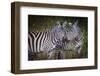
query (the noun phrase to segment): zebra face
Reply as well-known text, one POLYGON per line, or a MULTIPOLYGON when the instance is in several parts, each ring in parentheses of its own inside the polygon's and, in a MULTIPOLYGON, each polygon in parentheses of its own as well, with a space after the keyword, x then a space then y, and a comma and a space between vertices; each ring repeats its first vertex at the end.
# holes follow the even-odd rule
POLYGON ((57 40, 62 41, 65 37, 66 33, 66 29, 65 29, 67 22, 62 22, 58 21, 56 24, 56 27, 54 27, 53 31, 57 40))
POLYGON ((78 21, 74 22, 72 25, 72 23, 68 23, 68 26, 64 29, 66 29, 66 36, 64 36, 65 38, 63 40, 64 45, 65 43, 64 48, 66 50, 72 50, 78 53, 78 55, 81 51, 81 50, 83 43, 83 36, 81 31, 79 27, 78 26, 78 21))
POLYGON ((77 21, 73 23, 69 22, 67 27, 65 28, 66 30, 66 36, 65 36, 68 40, 72 40, 79 35, 80 31, 80 29, 78 25, 78 21, 77 21))

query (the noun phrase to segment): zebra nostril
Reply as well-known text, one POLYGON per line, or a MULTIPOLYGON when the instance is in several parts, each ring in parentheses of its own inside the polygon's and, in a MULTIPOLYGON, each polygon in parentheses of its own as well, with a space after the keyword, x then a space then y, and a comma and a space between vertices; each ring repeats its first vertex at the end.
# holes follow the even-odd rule
POLYGON ((63 44, 64 42, 68 42, 70 41, 66 38, 63 38, 62 40, 63 44))

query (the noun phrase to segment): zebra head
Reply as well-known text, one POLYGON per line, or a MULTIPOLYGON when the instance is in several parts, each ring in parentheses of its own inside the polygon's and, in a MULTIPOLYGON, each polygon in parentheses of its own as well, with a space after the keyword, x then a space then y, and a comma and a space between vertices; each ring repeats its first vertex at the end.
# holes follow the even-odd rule
POLYGON ((57 21, 55 25, 52 30, 54 36, 56 40, 57 41, 61 41, 66 37, 64 37, 66 34, 66 30, 65 29, 67 22, 66 21, 62 22, 63 21, 57 21))
POLYGON ((78 20, 77 20, 73 23, 68 23, 68 26, 66 28, 66 34, 65 38, 68 40, 66 41, 67 40, 63 41, 65 42, 64 48, 65 47, 64 49, 69 50, 73 50, 79 54, 81 51, 83 43, 83 35, 80 28, 79 28, 78 24, 78 20))
POLYGON ((66 29, 65 27, 66 31, 66 36, 68 37, 65 37, 69 40, 73 40, 76 36, 78 36, 80 32, 80 29, 78 25, 78 20, 73 23, 70 22, 68 23, 66 29))

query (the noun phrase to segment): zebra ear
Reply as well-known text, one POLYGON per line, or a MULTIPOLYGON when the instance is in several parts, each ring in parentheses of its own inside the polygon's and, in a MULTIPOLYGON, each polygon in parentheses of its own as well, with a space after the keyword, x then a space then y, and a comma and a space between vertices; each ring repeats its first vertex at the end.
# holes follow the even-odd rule
POLYGON ((61 27, 60 22, 61 21, 57 21, 56 24, 58 28, 61 27))
POLYGON ((71 26, 72 26, 72 22, 69 22, 68 25, 71 26))
POLYGON ((67 21, 66 20, 63 24, 63 28, 64 27, 67 25, 67 21))
POLYGON ((56 25, 59 25, 61 23, 58 21, 57 20, 56 25))
POLYGON ((77 26, 78 24, 78 20, 76 20, 76 23, 75 21, 74 26, 77 26))

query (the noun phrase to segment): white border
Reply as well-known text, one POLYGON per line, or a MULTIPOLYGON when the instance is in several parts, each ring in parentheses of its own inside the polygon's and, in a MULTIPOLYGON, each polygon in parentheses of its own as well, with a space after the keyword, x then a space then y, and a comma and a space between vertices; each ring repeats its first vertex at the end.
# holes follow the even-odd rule
POLYGON ((21 7, 20 10, 20 18, 21 16, 20 25, 21 23, 20 28, 21 33, 20 36, 20 42, 21 46, 20 51, 20 68, 21 70, 34 69, 52 68, 63 67, 68 67, 83 66, 94 65, 94 11, 86 10, 66 9, 49 8, 34 7, 21 7), (28 38, 27 40, 28 36, 28 14, 35 15, 44 15, 59 16, 70 16, 74 17, 72 16, 83 17, 88 17, 88 58, 80 59, 72 59, 58 60, 54 60, 50 61, 52 60, 36 61, 28 61, 28 50, 27 52, 28 46, 28 38))

